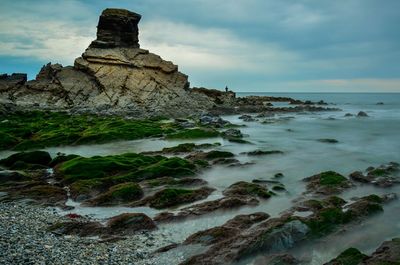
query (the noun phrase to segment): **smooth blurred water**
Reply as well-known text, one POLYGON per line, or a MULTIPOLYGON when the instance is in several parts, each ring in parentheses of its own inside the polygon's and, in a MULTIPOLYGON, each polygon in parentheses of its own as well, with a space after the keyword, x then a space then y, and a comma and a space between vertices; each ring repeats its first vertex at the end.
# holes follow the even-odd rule
MULTIPOLYGON (((287 190, 268 200, 262 201, 257 207, 245 207, 235 210, 214 213, 180 223, 160 226, 159 230, 154 233, 168 237, 172 242, 180 242, 194 232, 220 225, 238 214, 264 211, 275 217, 292 205, 292 200, 299 196, 304 190, 303 178, 327 170, 333 170, 345 175, 357 170, 363 170, 370 166, 375 166, 392 161, 400 162, 400 94, 371 94, 335 93, 330 94, 314 93, 269 93, 264 95, 293 97, 297 99, 317 101, 324 100, 343 110, 332 112, 300 113, 277 114, 274 118, 284 118, 274 123, 264 124, 257 122, 242 122, 237 115, 222 117, 234 123, 247 125, 241 130, 253 144, 242 144, 232 143, 219 138, 207 139, 194 142, 201 143, 210 143, 219 142, 223 145, 217 149, 234 152, 241 162, 251 162, 255 164, 244 167, 233 167, 217 166, 203 172, 198 176, 208 181, 209 185, 218 189, 207 200, 220 198, 224 189, 235 182, 243 180, 250 182, 254 179, 269 179, 279 172, 286 176, 279 180, 284 184, 287 190), (256 157, 249 157, 240 153, 255 150, 280 150, 285 153, 256 157), (360 111, 364 111, 370 116, 366 118, 344 117, 346 113, 356 114, 360 111), (322 143, 317 140, 323 138, 330 138, 338 140, 337 144, 322 143), (380 101, 384 105, 376 105, 380 101)), ((292 250, 294 254, 309 261, 309 264, 321 264, 329 260, 348 247, 353 246, 369 253, 384 240, 400 235, 400 202, 395 202, 385 207, 385 212, 356 226, 350 231, 339 236, 331 236, 324 240, 292 250)), ((99 145, 58 147, 46 149, 53 155, 58 152, 79 154, 85 156, 115 154, 127 152, 135 152, 160 150, 164 147, 173 146, 186 141, 169 141, 158 139, 147 139, 143 140, 119 142, 99 145)), ((125 211, 136 212, 144 212, 152 217, 160 211, 143 207, 139 208, 123 208, 119 207, 87 208, 76 205, 75 212, 90 214, 96 217, 105 218, 125 211)), ((384 189, 367 186, 362 187, 346 192, 343 196, 347 198, 375 193, 380 194, 391 192, 400 193, 400 188, 384 189)), ((0 157, 8 156, 9 152, 1 152, 0 157)), ((238 93, 238 96, 244 96, 249 94, 238 93)))

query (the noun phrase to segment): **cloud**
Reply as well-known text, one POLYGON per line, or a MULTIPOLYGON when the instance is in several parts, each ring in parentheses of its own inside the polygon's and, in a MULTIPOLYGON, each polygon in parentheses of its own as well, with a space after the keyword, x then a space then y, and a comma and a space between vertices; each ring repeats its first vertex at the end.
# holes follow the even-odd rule
POLYGON ((169 21, 152 21, 147 23, 142 24, 140 37, 141 41, 141 46, 153 52, 160 54, 165 58, 174 62, 185 68, 195 70, 207 70, 211 71, 218 70, 225 72, 228 71, 249 71, 266 74, 274 74, 282 71, 286 71, 286 64, 291 61, 295 61, 299 60, 299 55, 290 51, 283 49, 276 44, 265 42, 261 43, 242 39, 231 31, 226 29, 216 28, 202 28, 188 24, 176 23, 169 21))
MULTIPOLYGON (((0 56, 9 56, 35 58, 41 61, 46 61, 59 62, 65 64, 71 64, 74 58, 78 57, 83 52, 95 35, 95 21, 90 27, 85 27, 85 22, 78 23, 74 23, 69 20, 60 19, 65 17, 65 13, 55 11, 51 11, 51 5, 46 5, 42 3, 37 5, 33 5, 31 12, 25 13, 23 19, 21 19, 21 14, 16 15, 16 12, 13 6, 8 6, 8 12, 2 12, 0 19, 0 56), (38 12, 32 12, 34 10, 38 12)), ((66 1, 66 3, 59 3, 67 10, 71 11, 78 10, 77 6, 72 3, 75 1, 66 1)), ((64 9, 59 6, 57 10, 64 9)))

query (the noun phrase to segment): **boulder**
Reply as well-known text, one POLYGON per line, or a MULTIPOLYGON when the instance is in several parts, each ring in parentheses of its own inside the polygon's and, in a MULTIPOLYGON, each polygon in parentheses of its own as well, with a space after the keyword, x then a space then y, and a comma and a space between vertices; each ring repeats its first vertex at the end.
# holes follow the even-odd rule
POLYGON ((359 111, 361 112, 358 112, 357 117, 369 117, 367 113, 363 111, 359 111))
POLYGON ((138 28, 138 24, 141 18, 141 15, 127 10, 122 9, 106 8, 102 13, 99 19, 97 30, 97 39, 91 43, 90 47, 95 48, 102 48, 125 47, 139 48, 139 40, 138 36, 139 32, 138 28))
POLYGON ((111 234, 128 235, 134 234, 140 231, 147 230, 145 231, 151 230, 155 230, 156 226, 152 219, 146 215, 142 213, 126 213, 118 215, 112 218, 108 221, 107 226, 111 234))

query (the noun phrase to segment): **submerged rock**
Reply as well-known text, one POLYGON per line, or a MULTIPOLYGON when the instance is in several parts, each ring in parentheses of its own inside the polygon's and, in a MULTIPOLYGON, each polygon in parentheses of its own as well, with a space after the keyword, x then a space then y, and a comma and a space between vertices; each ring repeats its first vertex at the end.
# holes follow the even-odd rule
POLYGON ((223 195, 228 196, 252 196, 261 198, 266 199, 270 198, 273 194, 264 186, 255 183, 251 183, 243 181, 238 182, 233 184, 223 191, 223 195))
POLYGON ((367 113, 363 111, 359 111, 361 112, 358 112, 357 117, 369 117, 367 113))
POLYGON ((357 249, 353 248, 350 248, 341 253, 338 257, 329 262, 323 265, 340 265, 344 264, 349 265, 378 265, 391 264, 395 265, 400 264, 400 238, 395 238, 388 241, 383 242, 379 248, 369 256, 362 253, 357 249))
POLYGON ((157 192, 153 195, 145 198, 141 201, 132 204, 131 206, 135 206, 148 205, 153 208, 160 209, 176 206, 193 202, 207 198, 215 189, 208 187, 201 187, 203 188, 196 189, 190 190, 192 189, 171 188, 167 188, 157 192))
POLYGON ((327 171, 303 179, 303 181, 307 182, 307 189, 306 193, 329 195, 339 193, 345 189, 349 188, 353 185, 347 178, 336 172, 332 171, 327 171))
POLYGON ((368 183, 373 184, 380 187, 389 187, 400 183, 400 167, 398 163, 394 162, 389 162, 391 163, 381 165, 375 169, 374 167, 368 168, 366 174, 360 171, 356 171, 350 174, 350 178, 355 181, 364 183, 368 183))
POLYGON ((192 218, 211 213, 216 211, 237 209, 236 208, 244 206, 253 206, 258 205, 259 201, 253 197, 243 196, 234 196, 230 197, 224 197, 216 200, 208 201, 183 208, 176 214, 168 212, 161 213, 153 219, 157 222, 169 222, 183 220, 188 218, 192 218))

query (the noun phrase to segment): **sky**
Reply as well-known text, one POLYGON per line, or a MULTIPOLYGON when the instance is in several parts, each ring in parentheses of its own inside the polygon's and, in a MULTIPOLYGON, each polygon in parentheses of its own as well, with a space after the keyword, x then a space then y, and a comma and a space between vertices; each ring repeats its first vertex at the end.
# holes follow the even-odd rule
POLYGON ((147 49, 178 65, 180 71, 188 75, 192 86, 222 89, 226 86, 237 92, 400 92, 400 1, 394 0, 244 0, 98 0, 0 0, 0 73, 26 72, 32 80, 43 65, 49 62, 73 66, 74 59, 79 57, 96 36, 96 27, 101 11, 107 7, 124 8, 143 15, 139 26, 139 35, 141 48, 147 49))

